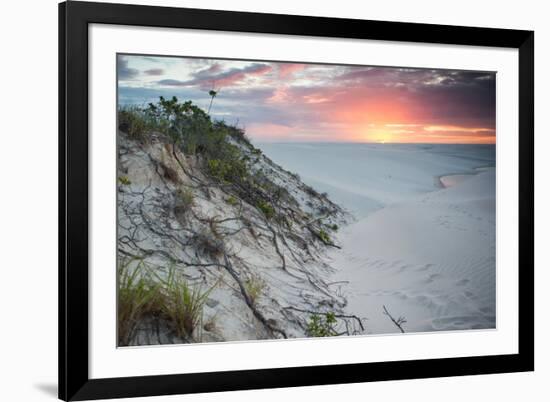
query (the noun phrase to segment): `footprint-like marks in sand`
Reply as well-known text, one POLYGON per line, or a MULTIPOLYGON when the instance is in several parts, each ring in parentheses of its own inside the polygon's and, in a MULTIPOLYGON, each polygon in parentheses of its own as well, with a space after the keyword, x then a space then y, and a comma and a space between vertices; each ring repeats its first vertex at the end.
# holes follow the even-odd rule
MULTIPOLYGON (((378 270, 385 270, 388 272, 392 271, 397 273, 410 272, 425 272, 430 270, 436 266, 433 263, 421 264, 420 265, 408 263, 402 260, 393 260, 389 261, 382 259, 374 259, 364 258, 358 265, 360 268, 378 270)), ((435 274, 431 276, 431 280, 436 279, 440 275, 435 274)))
POLYGON ((400 266, 398 272, 402 273, 403 272, 410 269, 413 266, 409 264, 405 264, 405 265, 400 266))
POLYGON ((423 265, 418 268, 417 267, 417 271, 421 272, 426 271, 433 267, 435 265, 433 264, 427 264, 423 265))
POLYGON ((397 260, 393 261, 390 265, 390 267, 394 268, 395 267, 402 263, 404 261, 400 260, 397 260))
POLYGON ((435 273, 430 275, 429 275, 427 279, 426 278, 425 283, 431 283, 438 279, 443 275, 435 273))

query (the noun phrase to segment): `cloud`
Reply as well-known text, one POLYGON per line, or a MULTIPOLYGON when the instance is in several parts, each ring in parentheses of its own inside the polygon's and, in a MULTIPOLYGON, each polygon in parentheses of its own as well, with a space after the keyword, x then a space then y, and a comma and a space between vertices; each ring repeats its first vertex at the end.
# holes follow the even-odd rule
POLYGON ((164 74, 164 69, 160 68, 152 68, 147 70, 146 71, 145 69, 144 74, 151 76, 159 76, 164 74))
POLYGON ((157 100, 160 95, 167 97, 176 96, 181 100, 191 100, 200 107, 207 108, 209 103, 208 90, 213 88, 220 91, 211 110, 213 117, 236 121, 252 129, 252 135, 261 137, 263 132, 275 138, 278 131, 289 138, 296 136, 306 140, 310 134, 316 138, 350 139, 362 141, 385 136, 411 141, 458 142, 495 141, 496 79, 495 73, 468 71, 403 68, 324 65, 291 63, 234 61, 188 58, 158 58, 156 65, 131 64, 140 67, 143 80, 135 79, 140 72, 129 67, 126 59, 119 62, 119 75, 122 80, 133 80, 118 89, 120 103, 140 104, 157 100))
POLYGON ((278 74, 280 79, 287 79, 294 75, 294 74, 303 70, 308 66, 304 64, 292 63, 279 63, 277 64, 277 68, 278 74))
POLYGON ((267 64, 259 63, 254 63, 243 68, 232 68, 226 71, 220 72, 221 67, 220 67, 215 64, 207 69, 201 70, 193 74, 193 78, 189 80, 183 81, 172 79, 166 79, 158 81, 159 85, 188 87, 191 86, 198 86, 202 88, 214 87, 219 88, 233 86, 242 82, 246 79, 251 77, 263 75, 272 71, 273 67, 267 64))
POLYGON ((128 65, 128 60, 124 58, 119 58, 118 63, 118 78, 121 80, 131 80, 136 78, 139 74, 139 70, 133 68, 129 68, 128 65))

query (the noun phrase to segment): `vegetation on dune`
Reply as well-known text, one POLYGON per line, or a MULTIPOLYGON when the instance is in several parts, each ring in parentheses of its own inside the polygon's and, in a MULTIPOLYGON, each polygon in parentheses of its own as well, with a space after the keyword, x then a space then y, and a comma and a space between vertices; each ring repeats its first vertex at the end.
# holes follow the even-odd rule
MULTIPOLYGON (((341 211, 323 195, 299 181, 299 176, 285 171, 271 161, 252 145, 242 129, 222 121, 214 121, 210 115, 189 101, 180 103, 176 97, 169 99, 160 96, 159 101, 143 107, 121 107, 118 112, 118 127, 130 139, 136 141, 140 150, 147 150, 150 144, 161 142, 163 150, 173 154, 174 160, 153 160, 153 164, 165 187, 163 191, 154 190, 165 196, 155 218, 161 220, 162 226, 140 208, 155 208, 152 204, 145 206, 143 194, 139 193, 138 209, 140 225, 162 240, 159 244, 174 244, 191 252, 182 257, 168 248, 159 250, 168 261, 178 261, 179 266, 214 266, 222 268, 236 281, 248 306, 270 333, 287 335, 267 321, 257 307, 257 302, 266 291, 267 284, 257 272, 247 271, 235 256, 231 242, 226 241, 229 236, 246 231, 258 242, 270 242, 283 270, 287 271, 290 255, 297 263, 310 261, 313 255, 308 247, 313 244, 335 246, 329 234, 339 229, 336 224, 326 224, 321 221, 337 215, 341 211), (199 201, 203 196, 211 200, 213 187, 221 190, 225 202, 234 216, 220 218, 204 211, 199 201), (294 194, 301 190, 306 194, 305 201, 310 210, 304 211, 294 194), (298 181, 295 187, 283 188, 289 176, 298 181), (298 244, 307 256, 301 258, 291 243, 298 244), (179 225, 172 225, 175 216, 179 225), (182 153, 187 159, 181 162, 182 153)), ((173 267, 168 268, 165 275, 151 271, 142 261, 119 264, 119 292, 118 321, 119 345, 132 344, 139 323, 150 319, 161 320, 179 337, 192 342, 201 323, 203 307, 213 288, 205 290, 189 282, 173 267)), ((317 313, 301 321, 302 329, 310 336, 335 336, 336 319, 333 313, 317 313)), ((132 184, 127 176, 118 176, 119 184, 127 186, 132 184)), ((158 250, 149 249, 137 253, 146 256, 158 250)), ((217 92, 211 91, 210 109, 217 92)), ((135 185, 124 190, 124 195, 139 186, 135 185)))
MULTIPOLYGON (((198 157, 205 173, 221 184, 231 186, 235 194, 244 201, 257 207, 268 220, 276 216, 275 205, 281 202, 296 202, 284 187, 276 184, 263 172, 252 168, 255 162, 239 147, 241 146, 258 159, 263 153, 252 145, 242 129, 228 124, 223 121, 213 121, 209 115, 190 101, 180 103, 176 97, 170 99, 160 98, 158 103, 149 103, 147 107, 123 107, 119 109, 119 128, 132 138, 144 142, 149 142, 149 136, 154 133, 180 149, 184 154, 198 157)), ((177 184, 177 177, 168 166, 162 166, 165 178, 177 184)), ((308 194, 317 194, 313 189, 307 188, 308 194)), ((216 94, 209 94, 214 98, 216 94)))
POLYGON ((275 215, 275 211, 272 205, 268 202, 264 200, 258 200, 257 206, 259 210, 260 209, 267 219, 270 219, 275 215))
POLYGON ((310 317, 307 328, 309 336, 314 337, 321 337, 336 336, 337 334, 335 327, 337 323, 336 317, 333 311, 325 314, 312 314, 310 317))
POLYGON ((130 345, 135 336, 139 324, 145 319, 160 319, 167 323, 174 331, 178 337, 193 340, 194 332, 201 320, 205 302, 216 285, 203 292, 200 285, 192 285, 179 275, 174 266, 169 267, 166 279, 155 273, 141 260, 131 260, 120 261, 118 271, 119 278, 118 293, 118 346, 125 346, 130 345))
POLYGON ((182 338, 192 338, 195 330, 202 319, 203 308, 209 295, 212 291, 214 287, 202 292, 201 286, 192 286, 176 272, 172 266, 169 271, 168 277, 163 283, 164 298, 162 305, 162 310, 174 327, 178 336, 182 338))
POLYGON ((120 109, 118 113, 118 125, 120 130, 126 132, 130 138, 140 141, 145 141, 148 133, 152 126, 150 120, 149 122, 146 114, 144 114, 140 108, 136 106, 127 106, 120 109))
POLYGON ((174 197, 175 198, 174 207, 174 213, 179 219, 185 218, 186 214, 190 211, 193 206, 195 201, 193 192, 189 189, 183 189, 181 188, 176 190, 174 197))
POLYGON ((126 176, 120 176, 118 179, 120 184, 123 185, 130 185, 131 183, 130 179, 126 176))
POLYGON ((118 341, 119 345, 128 345, 134 337, 137 326, 146 316, 151 315, 158 311, 158 305, 160 298, 159 285, 153 282, 144 272, 144 264, 141 260, 136 264, 131 264, 135 261, 121 261, 118 270, 118 326, 117 330, 118 334, 118 341))
POLYGON ((238 204, 238 200, 233 196, 229 196, 225 201, 230 205, 234 206, 238 204))
POLYGON ((251 277, 244 282, 245 288, 248 295, 252 304, 256 304, 258 299, 266 287, 265 281, 260 277, 256 275, 252 275, 251 277))
POLYGON ((318 237, 325 243, 331 243, 331 241, 330 237, 326 231, 322 229, 321 229, 318 234, 318 237))

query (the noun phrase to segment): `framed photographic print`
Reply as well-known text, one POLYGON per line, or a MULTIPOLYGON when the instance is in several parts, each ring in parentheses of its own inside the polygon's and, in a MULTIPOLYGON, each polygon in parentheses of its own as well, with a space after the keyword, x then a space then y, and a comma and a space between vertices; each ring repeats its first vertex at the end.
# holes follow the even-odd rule
POLYGON ((59 398, 77 400, 525 371, 534 370, 533 260, 534 32, 527 31, 80 2, 59 4, 60 59, 59 63, 60 107, 59 398))

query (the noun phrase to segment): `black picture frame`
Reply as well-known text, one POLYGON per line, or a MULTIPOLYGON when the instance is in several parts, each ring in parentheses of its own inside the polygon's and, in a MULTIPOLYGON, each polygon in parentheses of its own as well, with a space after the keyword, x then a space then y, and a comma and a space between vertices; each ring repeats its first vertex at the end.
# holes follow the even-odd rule
POLYGON ((59 5, 59 398, 66 400, 81 400, 299 386, 527 371, 534 371, 534 32, 517 30, 390 22, 252 13, 70 1, 59 5), (519 342, 517 354, 320 366, 117 378, 89 379, 88 322, 88 173, 88 25, 93 23, 157 27, 184 28, 222 31, 312 36, 513 48, 519 50, 519 238, 519 342))

